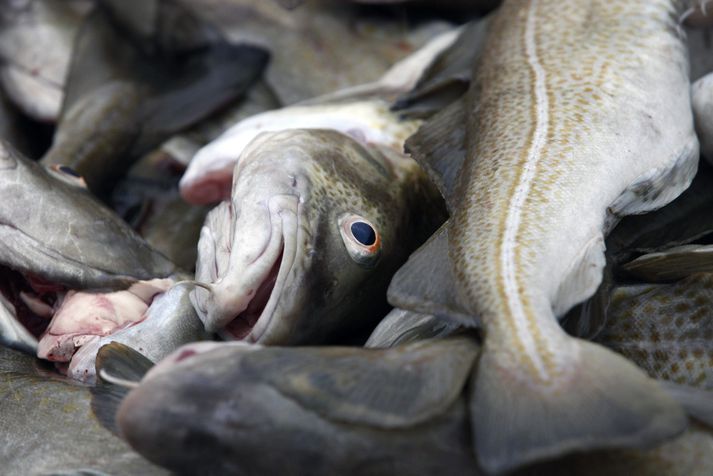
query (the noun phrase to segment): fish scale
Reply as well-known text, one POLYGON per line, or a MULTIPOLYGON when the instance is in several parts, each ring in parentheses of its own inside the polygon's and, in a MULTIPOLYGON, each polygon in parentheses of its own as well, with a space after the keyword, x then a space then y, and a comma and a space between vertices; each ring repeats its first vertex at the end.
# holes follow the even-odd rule
POLYGON ((436 178, 453 216, 396 274, 389 288, 389 302, 395 306, 484 330, 483 352, 473 373, 473 390, 469 404, 476 457, 486 473, 504 473, 531 462, 571 452, 597 448, 646 446, 674 436, 686 424, 679 406, 636 366, 603 347, 567 336, 556 319, 594 293, 602 279, 604 264, 604 237, 621 216, 653 210, 667 204, 688 187, 698 167, 698 142, 693 129, 687 56, 679 22, 684 2, 631 0, 615 2, 597 1, 509 0, 489 19, 483 45, 475 65, 466 99, 444 109, 405 144, 414 158, 436 178), (464 149, 450 142, 453 128, 462 127, 465 116, 464 149))

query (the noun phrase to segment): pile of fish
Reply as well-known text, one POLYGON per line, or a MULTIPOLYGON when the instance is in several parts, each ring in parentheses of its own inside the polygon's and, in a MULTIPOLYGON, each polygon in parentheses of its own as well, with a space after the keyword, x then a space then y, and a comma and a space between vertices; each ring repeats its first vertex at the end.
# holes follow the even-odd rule
POLYGON ((713 167, 713 15, 706 0, 571 0, 436 1, 422 0, 0 0, 0 406, 0 459, 4 474, 331 474, 710 475, 713 471, 713 167))

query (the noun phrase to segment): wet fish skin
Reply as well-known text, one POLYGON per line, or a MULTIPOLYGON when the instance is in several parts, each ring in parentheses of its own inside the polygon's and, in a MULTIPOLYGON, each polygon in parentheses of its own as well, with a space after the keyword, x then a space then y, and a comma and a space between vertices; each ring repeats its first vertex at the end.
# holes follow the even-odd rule
POLYGON ((131 326, 83 345, 72 358, 68 370, 68 376, 77 380, 92 384, 96 380, 95 361, 97 353, 102 346, 112 342, 119 342, 136 350, 156 363, 184 344, 204 340, 209 338, 189 299, 190 287, 179 285, 156 297, 145 314, 143 320, 131 326))
POLYGON ((0 56, 3 60, 3 64, 0 68, 0 81, 12 100, 25 114, 39 121, 55 122, 59 115, 63 96, 64 83, 70 60, 73 38, 81 22, 91 7, 92 2, 84 0, 33 0, 18 2, 11 0, 4 0, 0 5, 0 56))
POLYGON ((175 270, 174 265, 151 248, 116 215, 93 199, 77 178, 70 173, 47 169, 19 154, 6 143, 2 143, 0 149, 0 199, 5 205, 0 213, 0 263, 23 273, 35 273, 47 280, 75 288, 107 288, 124 287, 136 280, 170 276, 175 270))
POLYGON ((295 129, 261 134, 246 149, 236 167, 231 202, 224 202, 209 214, 201 234, 196 274, 197 281, 209 284, 211 291, 195 289, 192 299, 208 330, 222 330, 222 335, 260 343, 290 345, 316 343, 363 331, 385 312, 385 304, 381 298, 392 274, 418 244, 434 229, 444 212, 436 191, 413 161, 390 150, 361 144, 350 137, 332 130, 295 129), (375 228, 380 246, 361 263, 352 255, 340 230, 342 220, 359 217, 375 228), (281 255, 274 289, 259 318, 247 335, 232 334, 225 326, 236 324, 238 314, 247 308, 281 255))
POLYGON ((599 346, 566 336, 556 318, 597 291, 604 265, 604 236, 620 216, 657 209, 672 200, 688 186, 697 168, 698 143, 693 129, 686 52, 677 22, 686 5, 673 1, 579 2, 567 4, 546 0, 528 2, 507 1, 494 13, 481 59, 476 63, 465 109, 467 120, 466 152, 462 168, 448 189, 453 218, 394 278, 389 292, 392 305, 425 312, 402 295, 418 297, 398 287, 407 281, 408 272, 438 267, 451 281, 440 287, 456 287, 449 305, 459 306, 452 318, 468 326, 484 325, 485 342, 475 377, 471 404, 476 454, 485 471, 495 474, 511 471, 521 465, 575 451, 599 447, 648 445, 672 437, 686 425, 680 406, 630 362, 599 346), (594 17, 598 28, 589 28, 594 17))
POLYGON ((3 463, 3 473, 9 475, 48 474, 65 471, 92 470, 113 474, 131 474, 166 475, 167 471, 153 465, 134 452, 127 444, 101 426, 90 410, 91 396, 89 388, 71 383, 43 368, 35 358, 0 346, 0 410, 3 416, 0 425, 0 459, 3 463))
POLYGON ((620 286, 614 289, 608 312, 607 324, 596 340, 633 360, 654 378, 671 381, 680 384, 713 390, 713 319, 710 312, 713 295, 713 274, 700 272, 672 284, 644 284, 620 286))
MULTIPOLYGON (((166 372, 153 375, 149 372, 138 389, 133 390, 122 403, 117 418, 120 430, 129 443, 149 459, 175 471, 189 472, 255 474, 395 474, 418 475, 442 471, 452 474, 478 474, 469 450, 465 399, 447 397, 434 416, 425 422, 391 427, 386 423, 356 425, 326 416, 321 410, 339 401, 353 409, 356 418, 361 414, 385 415, 383 419, 401 417, 399 408, 408 407, 432 391, 419 386, 421 372, 399 379, 393 368, 382 363, 387 359, 395 367, 403 360, 423 369, 425 360, 431 364, 434 354, 423 354, 419 361, 409 360, 408 349, 370 350, 347 348, 266 348, 220 344, 217 348, 185 358, 166 372), (286 376, 281 369, 286 365, 294 371, 297 395, 286 393, 280 382, 286 376), (341 364, 337 373, 328 372, 320 381, 321 362, 341 364), (350 397, 338 396, 354 385, 366 390, 350 397), (380 387, 372 385, 378 381, 392 384, 380 400, 380 387), (174 428, 176 420, 183 422, 181 431, 166 432, 167 424, 174 428), (361 401, 362 397, 371 393, 375 401, 361 401), (398 397, 403 397, 410 402, 400 406, 398 397), (305 406, 313 396, 317 406, 305 406), (368 352, 363 363, 359 363, 359 356, 368 352)), ((190 355, 192 345, 177 351, 190 355)))
MULTIPOLYGON (((84 22, 75 42, 60 121, 52 146, 42 159, 44 165, 69 165, 84 177, 91 191, 100 194, 110 188, 114 180, 128 169, 132 162, 158 145, 175 133, 206 117, 219 107, 240 96, 259 75, 267 63, 268 55, 264 50, 253 46, 228 44, 217 35, 215 40, 194 50, 183 51, 185 44, 174 45, 178 49, 156 48, 154 52, 144 41, 127 42, 122 40, 121 27, 101 5, 84 22)), ((192 17, 186 10, 180 10, 181 14, 160 25, 170 31, 182 17, 192 17)), ((164 39, 163 30, 153 32, 154 46, 164 39)), ((158 4, 180 5, 170 0, 154 0, 158 4)))

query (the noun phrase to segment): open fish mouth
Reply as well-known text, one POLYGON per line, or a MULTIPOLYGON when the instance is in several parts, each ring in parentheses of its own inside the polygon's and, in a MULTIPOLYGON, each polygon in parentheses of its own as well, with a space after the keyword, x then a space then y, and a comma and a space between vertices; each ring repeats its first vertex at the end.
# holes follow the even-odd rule
POLYGON ((285 305, 285 292, 288 288, 288 280, 294 274, 293 267, 296 257, 296 244, 299 240, 300 229, 297 216, 298 197, 285 195, 271 198, 270 209, 270 219, 271 229, 264 246, 258 257, 241 265, 238 273, 232 272, 217 281, 210 291, 207 313, 204 320, 207 329, 216 332, 225 340, 239 340, 251 343, 259 342, 281 327, 278 309, 285 305))
POLYGON ((54 308, 57 301, 61 300, 63 293, 67 290, 61 285, 52 283, 28 274, 24 274, 7 267, 0 266, 0 298, 11 316, 28 334, 37 339, 44 333, 48 326, 54 313, 54 308))
MULTIPOLYGON (((279 296, 279 292, 274 292, 282 265, 284 253, 284 246, 264 280, 256 289, 245 310, 241 312, 231 321, 225 326, 224 331, 232 339, 242 340, 248 338, 257 324, 264 317, 268 319, 266 311, 273 311, 279 296)), ((255 341, 257 337, 253 335, 251 340, 255 341)))

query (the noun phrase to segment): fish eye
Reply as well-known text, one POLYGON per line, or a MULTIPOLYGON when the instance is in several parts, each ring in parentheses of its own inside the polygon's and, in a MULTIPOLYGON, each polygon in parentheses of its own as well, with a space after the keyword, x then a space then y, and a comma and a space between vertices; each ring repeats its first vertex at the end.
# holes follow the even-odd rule
POLYGON ((346 214, 339 219, 339 228, 342 239, 351 258, 360 265, 367 267, 373 267, 376 263, 380 254, 381 246, 381 239, 376 227, 370 221, 363 217, 355 214, 346 214))
POLYGON ((87 187, 85 180, 83 178, 77 171, 70 167, 65 165, 52 165, 48 168, 53 172, 53 174, 57 177, 70 185, 80 187, 86 189, 87 187))

